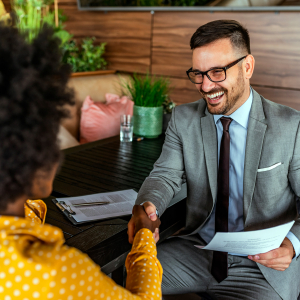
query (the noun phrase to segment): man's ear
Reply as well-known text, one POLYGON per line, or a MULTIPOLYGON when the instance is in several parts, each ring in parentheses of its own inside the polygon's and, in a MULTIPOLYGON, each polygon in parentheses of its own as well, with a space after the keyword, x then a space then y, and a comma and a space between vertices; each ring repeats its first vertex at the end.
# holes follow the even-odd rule
POLYGON ((255 61, 254 57, 250 54, 245 58, 244 64, 243 64, 244 66, 245 78, 249 80, 250 80, 254 71, 255 61))

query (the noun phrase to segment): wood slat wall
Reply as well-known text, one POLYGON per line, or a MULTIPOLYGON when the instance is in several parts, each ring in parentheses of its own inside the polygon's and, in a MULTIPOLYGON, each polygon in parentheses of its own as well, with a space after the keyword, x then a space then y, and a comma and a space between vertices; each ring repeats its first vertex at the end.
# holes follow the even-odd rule
POLYGON ((176 82, 178 86, 174 91, 173 98, 180 103, 190 102, 196 98, 197 94, 186 81, 186 75, 185 71, 191 66, 192 53, 189 47, 189 42, 192 35, 198 27, 208 22, 219 19, 236 19, 248 28, 251 39, 251 45, 252 53, 256 60, 255 70, 251 82, 252 86, 264 96, 269 99, 282 104, 288 105, 296 109, 300 110, 300 79, 299 75, 300 65, 300 36, 298 28, 300 27, 300 13, 294 13, 288 12, 276 14, 272 12, 196 12, 159 12, 154 15, 152 54, 152 72, 166 76, 177 77, 176 82))
MULTIPOLYGON (((277 103, 285 105, 300 111, 300 90, 294 90, 286 88, 282 89, 283 88, 268 87, 260 86, 252 84, 252 87, 259 93, 266 98, 277 103)), ((201 96, 193 84, 187 79, 171 78, 171 83, 172 87, 171 96, 172 100, 178 104, 189 103, 197 100, 201 98, 201 96)))
POLYGON ((282 2, 281 5, 284 6, 300 6, 300 0, 286 0, 282 2))
POLYGON ((194 84, 189 81, 189 79, 174 78, 170 78, 171 84, 171 98, 176 104, 180 104, 192 102, 197 100, 201 98, 201 95, 196 88, 194 84))
MULTIPOLYGON (((108 68, 128 72, 146 73, 149 69, 151 73, 170 77, 173 89, 170 97, 179 104, 195 101, 201 98, 194 85, 187 80, 185 71, 191 66, 192 53, 189 47, 189 41, 191 36, 199 26, 213 20, 220 19, 234 19, 239 21, 248 28, 250 33, 252 53, 256 60, 255 70, 251 83, 254 88, 268 99, 300 110, 300 79, 299 75, 300 65, 300 12, 213 12, 156 12, 152 14, 148 12, 105 12, 78 11, 76 0, 59 0, 59 6, 67 16, 66 28, 78 39, 88 36, 95 36, 99 42, 107 42, 106 53, 106 58, 110 63, 108 68)), ((9 8, 9 0, 4 0, 5 6, 9 8)))
MULTIPOLYGON (((103 12, 79 11, 77 7, 77 0, 59 0, 59 7, 67 17, 66 30, 73 34, 76 39, 81 39, 90 36, 96 37, 96 42, 107 42, 105 57, 109 63, 108 68, 122 71, 146 73, 150 69, 151 51, 151 42, 152 16, 150 12, 140 12, 136 13, 128 12, 103 12)), ((6 10, 10 11, 10 0, 3 0, 6 10)))
POLYGON ((59 9, 62 9, 64 13, 68 18, 66 24, 66 28, 70 33, 74 34, 75 38, 81 39, 87 36, 95 36, 98 42, 105 42, 107 43, 105 56, 109 63, 108 69, 115 69, 123 71, 134 72, 146 73, 150 69, 151 37, 151 12, 140 12, 136 13, 132 12, 102 12, 80 11, 77 8, 77 4, 76 0, 59 0, 59 9))
POLYGON ((299 32, 300 24, 300 13, 284 13, 276 14, 267 12, 265 13, 249 12, 245 13, 241 12, 230 13, 218 12, 213 13, 205 12, 182 12, 164 13, 160 12, 155 14, 153 33, 152 66, 152 70, 154 73, 185 78, 186 76, 185 72, 191 65, 191 51, 189 48, 189 39, 198 27, 208 22, 219 19, 233 19, 242 23, 249 31, 251 39, 251 45, 252 53, 256 59, 256 64, 252 84, 283 87, 299 88, 299 82, 300 57, 299 53, 300 45, 300 36, 299 32))

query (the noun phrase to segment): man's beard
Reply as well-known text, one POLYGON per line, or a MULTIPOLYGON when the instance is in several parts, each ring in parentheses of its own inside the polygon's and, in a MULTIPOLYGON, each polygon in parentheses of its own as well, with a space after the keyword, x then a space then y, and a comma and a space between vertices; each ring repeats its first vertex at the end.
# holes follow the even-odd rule
POLYGON ((207 104, 207 108, 209 112, 209 113, 219 115, 225 115, 233 108, 236 103, 242 96, 244 92, 245 88, 245 83, 243 79, 243 74, 241 69, 239 73, 238 77, 234 86, 232 86, 229 93, 228 89, 223 88, 215 89, 214 89, 209 92, 208 93, 203 91, 201 86, 199 93, 200 92, 202 94, 207 104), (221 104, 221 106, 220 107, 220 103, 214 105, 207 102, 207 94, 212 94, 217 93, 219 92, 224 92, 223 98, 227 97, 226 98, 226 102, 221 104))

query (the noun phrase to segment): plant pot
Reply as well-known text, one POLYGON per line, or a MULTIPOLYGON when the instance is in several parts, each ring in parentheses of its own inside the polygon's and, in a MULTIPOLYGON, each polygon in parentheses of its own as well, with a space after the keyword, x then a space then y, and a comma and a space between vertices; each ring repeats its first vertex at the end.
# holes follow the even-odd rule
POLYGON ((133 133, 138 136, 141 136, 147 138, 156 138, 162 133, 163 113, 163 107, 143 107, 134 105, 133 112, 134 120, 134 124, 133 133))

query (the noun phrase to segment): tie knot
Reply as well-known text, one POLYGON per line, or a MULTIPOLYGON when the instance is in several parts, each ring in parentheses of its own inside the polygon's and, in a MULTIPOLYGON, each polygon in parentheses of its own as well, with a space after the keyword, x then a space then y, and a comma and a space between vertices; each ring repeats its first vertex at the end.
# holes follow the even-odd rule
POLYGON ((222 124, 223 128, 223 131, 228 131, 229 129, 230 123, 231 125, 232 120, 231 118, 223 117, 221 117, 220 120, 222 124))

